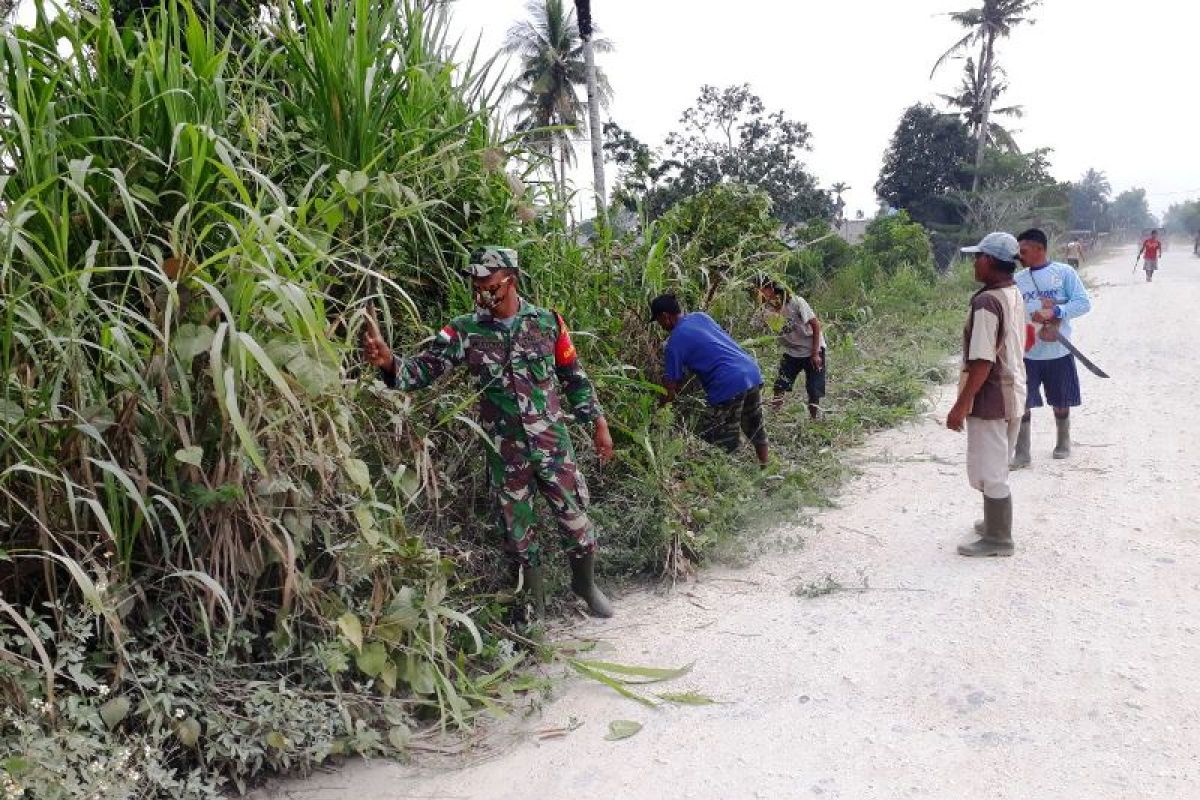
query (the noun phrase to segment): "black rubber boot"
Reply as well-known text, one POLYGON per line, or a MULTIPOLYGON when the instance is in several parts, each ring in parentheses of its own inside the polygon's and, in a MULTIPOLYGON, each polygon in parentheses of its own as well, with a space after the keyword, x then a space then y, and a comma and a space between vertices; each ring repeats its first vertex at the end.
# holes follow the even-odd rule
POLYGON ((1010 469, 1020 469, 1028 467, 1031 463, 1031 420, 1022 420, 1020 427, 1016 446, 1014 456, 1010 464, 1010 469))
POLYGON ((1061 460, 1069 458, 1071 454, 1070 417, 1056 417, 1057 439, 1055 448, 1053 452, 1053 458, 1061 460))
POLYGON ((539 566, 514 562, 511 569, 514 598, 512 610, 512 621, 516 624, 529 624, 545 617, 545 605, 542 570, 539 566))
POLYGON ((594 576, 595 556, 594 551, 580 555, 572 554, 568 558, 572 574, 571 587, 576 595, 585 601, 593 615, 604 618, 613 617, 613 609, 611 603, 595 584, 594 576))
POLYGON ((984 532, 980 539, 972 543, 960 545, 957 549, 959 554, 968 557, 1012 556, 1014 549, 1012 534, 1012 496, 1002 499, 984 498, 984 532))

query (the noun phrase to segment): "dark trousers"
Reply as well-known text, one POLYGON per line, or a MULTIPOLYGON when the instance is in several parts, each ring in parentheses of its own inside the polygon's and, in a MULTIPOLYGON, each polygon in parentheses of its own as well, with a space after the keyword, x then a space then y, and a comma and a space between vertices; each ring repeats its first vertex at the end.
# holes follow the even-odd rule
POLYGON ((797 357, 784 354, 781 360, 776 381, 774 387, 775 392, 779 393, 792 391, 797 378, 802 371, 805 375, 805 387, 810 405, 818 405, 826 392, 826 351, 822 347, 821 354, 823 363, 821 369, 816 369, 811 357, 797 357))

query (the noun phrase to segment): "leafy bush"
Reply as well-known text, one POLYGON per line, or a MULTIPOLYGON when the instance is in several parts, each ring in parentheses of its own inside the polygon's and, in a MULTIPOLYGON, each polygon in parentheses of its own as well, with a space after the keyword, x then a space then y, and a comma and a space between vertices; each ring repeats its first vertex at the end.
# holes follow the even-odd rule
POLYGON ((687 265, 687 272, 682 275, 685 284, 694 284, 707 287, 702 307, 708 304, 727 276, 739 266, 766 265, 778 259, 784 248, 777 237, 779 224, 771 215, 771 199, 764 191, 736 184, 721 184, 679 202, 664 216, 663 222, 672 238, 674 251, 679 263, 687 265))
POLYGON ((868 225, 862 245, 864 255, 873 262, 886 274, 890 275, 905 267, 924 270, 933 268, 928 234, 923 226, 912 221, 906 212, 900 211, 892 215, 880 217, 868 225))
POLYGON ((784 270, 788 282, 795 287, 807 287, 829 278, 852 263, 856 251, 824 220, 814 220, 794 230, 791 235, 796 249, 788 256, 784 270))

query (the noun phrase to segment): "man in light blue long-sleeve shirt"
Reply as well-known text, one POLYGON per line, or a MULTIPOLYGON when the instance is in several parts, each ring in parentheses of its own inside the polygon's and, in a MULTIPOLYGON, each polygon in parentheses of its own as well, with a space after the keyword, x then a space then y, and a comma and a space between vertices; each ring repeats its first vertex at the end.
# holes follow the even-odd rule
POLYGON ((1069 458, 1071 448, 1070 427, 1070 409, 1081 405, 1080 384, 1074 356, 1057 340, 1060 334, 1073 341, 1071 321, 1091 310, 1091 302, 1084 284, 1072 267, 1047 259, 1047 235, 1039 229, 1030 229, 1019 235, 1020 259, 1026 268, 1016 274, 1015 280, 1024 300, 1027 313, 1037 332, 1034 345, 1025 355, 1027 382, 1027 401, 1012 466, 1016 468, 1028 466, 1030 462, 1031 409, 1048 404, 1053 407, 1057 430, 1057 440, 1053 455, 1057 459, 1069 458))

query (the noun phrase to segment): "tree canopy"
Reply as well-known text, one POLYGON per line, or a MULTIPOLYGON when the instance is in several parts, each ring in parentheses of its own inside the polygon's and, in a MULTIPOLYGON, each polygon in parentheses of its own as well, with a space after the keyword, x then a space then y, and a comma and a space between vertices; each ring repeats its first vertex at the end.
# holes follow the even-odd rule
POLYGON ((617 124, 606 128, 606 152, 625 174, 618 191, 628 202, 639 194, 648 214, 655 219, 682 200, 724 183, 734 183, 761 190, 770 198, 775 219, 793 226, 814 218, 829 218, 834 210, 830 196, 818 187, 815 177, 806 170, 802 155, 811 149, 811 135, 806 124, 788 118, 783 111, 769 111, 747 83, 722 89, 709 85, 703 86, 695 104, 681 115, 680 128, 666 137, 667 159, 661 159, 617 124))
POLYGON ((1157 226, 1157 220, 1150 211, 1147 196, 1146 190, 1142 188, 1133 188, 1118 194, 1113 201, 1109 210, 1112 223, 1115 228, 1123 230, 1140 230, 1157 226))
POLYGON ((955 116, 941 113, 929 104, 916 104, 905 111, 886 151, 880 177, 875 186, 876 194, 893 207, 906 210, 913 219, 924 224, 954 225, 961 221, 960 206, 954 195, 969 188, 971 177, 968 165, 973 153, 973 147, 967 127, 955 116))
POLYGON ((1069 191, 1070 213, 1070 224, 1073 229, 1088 230, 1109 230, 1111 223, 1109 209, 1111 186, 1104 172, 1093 169, 1089 169, 1078 182, 1072 184, 1069 191))
POLYGON ((1192 200, 1171 205, 1164 216, 1163 225, 1170 233, 1192 235, 1200 233, 1200 200, 1192 200))

